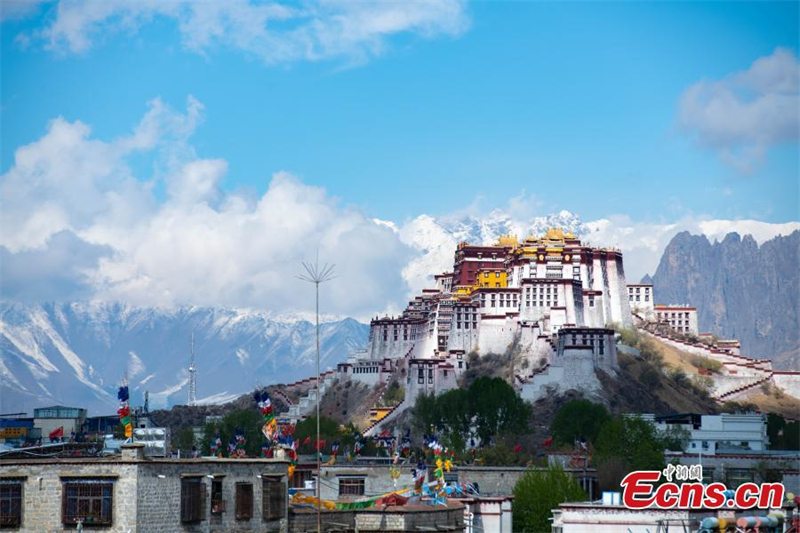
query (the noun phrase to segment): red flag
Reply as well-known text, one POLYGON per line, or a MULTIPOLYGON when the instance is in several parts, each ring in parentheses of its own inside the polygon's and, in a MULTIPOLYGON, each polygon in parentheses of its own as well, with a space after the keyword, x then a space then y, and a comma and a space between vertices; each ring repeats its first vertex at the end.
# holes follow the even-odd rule
POLYGON ((516 453, 520 453, 522 452, 522 448, 521 444, 517 444, 514 448, 514 452, 516 453))
POLYGON ((311 444, 311 437, 309 436, 307 436, 302 442, 303 445, 307 445, 311 444))
POLYGON ((318 450, 322 450, 325 446, 325 440, 319 440, 321 441, 317 441, 315 449, 318 450))
POLYGON ((552 445, 553 441, 553 437, 551 436, 550 436, 544 441, 544 445, 545 447, 549 447, 552 445))
POLYGON ((49 435, 50 440, 52 440, 56 438, 63 438, 64 434, 64 427, 62 426, 50 432, 49 435))

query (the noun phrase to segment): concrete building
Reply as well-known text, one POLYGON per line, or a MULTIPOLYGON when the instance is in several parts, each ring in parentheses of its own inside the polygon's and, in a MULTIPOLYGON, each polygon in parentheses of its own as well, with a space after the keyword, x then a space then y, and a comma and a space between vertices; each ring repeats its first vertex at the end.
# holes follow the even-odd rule
POLYGON ((594 502, 562 503, 558 509, 553 509, 552 533, 654 533, 658 531, 696 531, 692 528, 693 522, 687 510, 661 510, 653 508, 641 510, 632 510, 620 505, 611 505, 594 502))
POLYGON ((736 452, 719 452, 713 455, 707 455, 694 452, 672 452, 667 451, 665 455, 667 463, 672 462, 684 465, 702 465, 704 483, 723 482, 728 488, 733 489, 746 482, 753 482, 757 483, 778 481, 783 484, 787 493, 800 494, 800 452, 790 451, 736 452))
POLYGON ((123 445, 122 455, 108 458, 32 459, 9 459, 0 461, 1 504, 9 513, 3 518, 19 532, 60 531, 74 527, 79 523, 111 532, 127 533, 197 531, 287 531, 287 461, 271 459, 145 459, 143 444, 123 445))
POLYGON ((654 313, 655 308, 653 288, 653 284, 627 284, 629 304, 632 312, 645 320, 652 320, 656 317, 654 313))
POLYGON ((697 308, 692 306, 682 305, 670 305, 658 304, 654 306, 655 317, 658 323, 666 325, 675 332, 685 334, 698 335, 697 308))
POLYGON ((74 430, 75 434, 82 432, 86 419, 86 409, 80 408, 60 406, 55 406, 34 409, 34 427, 40 429, 43 438, 47 439, 50 433, 63 427, 63 434, 67 439, 74 430))
MULTIPOLYGON (((321 510, 321 523, 323 532, 336 532, 355 531, 369 533, 435 531, 443 531, 464 532, 466 527, 465 520, 465 505, 458 501, 450 501, 445 505, 432 506, 426 503, 417 504, 395 505, 349 510, 321 510)), ((316 532, 317 526, 315 508, 291 508, 289 516, 288 533, 316 532)), ((509 533, 510 531, 488 531, 485 533, 509 533)), ((474 533, 484 533, 482 530, 474 533)))
POLYGON ((717 415, 681 414, 669 415, 659 415, 645 414, 640 417, 653 423, 662 432, 668 431, 672 428, 679 428, 686 431, 689 437, 685 451, 692 453, 701 453, 705 455, 713 455, 719 452, 762 452, 767 450, 768 444, 766 421, 765 415, 759 413, 745 414, 723 414, 717 415))
POLYGON ((38 442, 41 438, 41 428, 34 428, 34 420, 31 418, 2 418, 0 421, 0 443, 5 443, 11 446, 19 446, 25 443, 33 443, 38 442))
MULTIPOLYGON (((331 500, 343 500, 377 496, 399 489, 413 487, 414 481, 411 475, 411 465, 400 466, 400 476, 394 481, 390 475, 390 465, 386 462, 368 462, 363 460, 355 463, 340 463, 322 466, 321 487, 321 498, 331 500)), ((477 488, 482 498, 502 498, 512 495, 516 484, 528 469, 524 467, 504 466, 455 466, 450 473, 445 473, 445 481, 463 485, 469 483, 477 488)), ((597 471, 592 468, 578 468, 566 467, 565 471, 572 474, 590 498, 597 498, 597 471)), ((431 481, 434 467, 429 467, 428 472, 431 481)))

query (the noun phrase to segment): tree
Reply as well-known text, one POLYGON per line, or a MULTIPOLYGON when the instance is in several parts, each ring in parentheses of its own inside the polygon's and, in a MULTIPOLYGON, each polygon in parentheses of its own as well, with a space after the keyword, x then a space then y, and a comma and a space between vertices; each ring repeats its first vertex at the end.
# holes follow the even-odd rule
MULTIPOLYGON (((294 438, 300 445, 298 451, 301 453, 306 453, 310 454, 315 452, 316 430, 316 416, 309 416, 309 417, 297 423, 295 429, 294 438), (309 444, 302 444, 308 439, 309 444)), ((343 435, 339 425, 335 420, 322 416, 320 418, 320 440, 325 442, 327 448, 335 441, 339 441, 342 446, 342 452, 346 443, 342 443, 343 435)))
MULTIPOLYGON (((662 470, 665 465, 664 449, 668 446, 664 437, 653 424, 639 417, 612 417, 602 427, 595 442, 596 460, 598 471, 602 470, 604 466, 618 463, 622 465, 622 469, 628 472, 635 470, 662 470)), ((611 490, 618 489, 621 478, 611 480, 602 488, 611 490)))
POLYGON ((527 430, 532 407, 517 395, 513 388, 500 378, 481 377, 477 379, 466 389, 454 389, 438 396, 424 395, 418 398, 413 411, 413 424, 420 433, 436 432, 443 444, 458 452, 463 450, 474 430, 483 443, 487 443, 496 437, 504 435, 512 436, 524 434, 527 430))
POLYGON ((505 381, 501 378, 482 377, 474 381, 468 389, 470 409, 476 420, 478 436, 485 442, 496 435, 507 434, 513 434, 517 435, 525 433, 528 427, 528 421, 531 415, 531 407, 517 395, 516 391, 505 381))
POLYGON ((223 451, 226 456, 228 445, 234 437, 237 429, 241 430, 246 440, 244 449, 247 456, 259 456, 262 444, 265 439, 261 431, 263 423, 262 415, 254 409, 246 409, 229 412, 220 422, 207 424, 204 429, 204 433, 200 453, 205 454, 210 453, 210 444, 219 436, 222 442, 223 451))
POLYGON ((571 445, 577 439, 584 438, 590 442, 594 442, 602 426, 611 417, 604 406, 585 399, 575 399, 562 406, 555 416, 551 426, 551 432, 554 439, 557 443, 571 445))
POLYGON ((529 469, 518 481, 514 488, 513 523, 514 532, 549 532, 551 528, 550 520, 553 509, 557 508, 559 504, 570 501, 585 501, 587 496, 575 479, 558 465, 554 465, 544 469, 529 469))
POLYGON ((191 427, 185 426, 180 429, 172 440, 172 447, 181 451, 181 456, 190 456, 192 449, 192 447, 196 445, 194 432, 191 427))
POLYGON ((687 429, 683 427, 675 425, 671 425, 662 433, 662 437, 664 444, 666 450, 679 452, 686 450, 688 444, 691 439, 691 432, 687 429))
POLYGON ((771 413, 767 415, 767 432, 771 448, 777 450, 800 450, 800 422, 787 422, 782 416, 771 413))
POLYGON ((405 395, 405 388, 396 381, 393 381, 387 388, 382 397, 382 406, 392 407, 402 402, 405 395))

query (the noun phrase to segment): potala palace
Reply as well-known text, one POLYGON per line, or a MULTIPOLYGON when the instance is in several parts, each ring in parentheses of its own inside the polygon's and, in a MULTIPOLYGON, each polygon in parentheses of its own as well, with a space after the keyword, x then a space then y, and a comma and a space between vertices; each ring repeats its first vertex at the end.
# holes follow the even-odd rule
MULTIPOLYGON (((614 375, 618 372, 616 332, 609 325, 631 326, 660 325, 658 339, 688 352, 720 361, 723 370, 714 379, 713 396, 721 401, 743 398, 767 381, 796 397, 800 397, 800 373, 772 371, 770 360, 753 359, 740 355, 737 341, 711 341, 695 344, 686 341, 686 335, 698 336, 696 308, 684 305, 656 305, 652 285, 626 284, 622 253, 615 249, 587 246, 571 233, 552 228, 543 235, 522 240, 506 235, 490 246, 461 243, 456 248, 452 271, 434 275, 435 285, 415 297, 400 315, 372 318, 368 346, 323 376, 322 391, 334 379, 351 379, 370 385, 384 385, 395 380, 405 385, 405 399, 386 416, 367 430, 368 435, 413 405, 420 394, 438 394, 458 386, 458 378, 467 368, 467 355, 514 354, 513 381, 521 397, 532 401, 547 394, 576 389, 591 397, 601 392, 598 370, 614 375)), ((291 406, 286 418, 301 418, 314 402, 317 391, 313 390, 297 404, 291 406)))

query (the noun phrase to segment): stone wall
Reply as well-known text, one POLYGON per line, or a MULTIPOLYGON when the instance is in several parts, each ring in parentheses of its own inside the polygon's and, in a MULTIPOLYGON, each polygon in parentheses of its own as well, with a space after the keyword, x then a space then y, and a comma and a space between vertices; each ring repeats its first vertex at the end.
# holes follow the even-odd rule
POLYGON ((87 460, 77 459, 73 460, 50 460, 6 461, 0 462, 0 478, 18 477, 23 478, 23 494, 22 527, 17 531, 30 533, 62 531, 67 530, 62 523, 62 507, 63 479, 75 477, 105 479, 113 482, 112 505, 113 526, 101 529, 110 533, 124 533, 142 531, 137 529, 137 480, 135 464, 127 464, 112 460, 87 462, 87 460))
POLYGON ((262 474, 282 475, 284 482, 287 469, 286 463, 261 460, 191 459, 182 461, 140 463, 138 471, 139 481, 137 522, 141 531, 165 533, 176 531, 207 532, 286 531, 286 519, 265 523, 262 513, 262 474), (203 475, 201 483, 205 485, 206 501, 203 521, 196 524, 181 524, 180 513, 181 478, 198 475, 203 475), (236 483, 251 483, 253 487, 253 517, 248 520, 236 520, 236 483), (211 484, 213 480, 221 481, 226 510, 219 514, 211 515, 211 484))
MULTIPOLYGON (((400 466, 400 476, 397 481, 396 485, 392 482, 389 472, 390 465, 386 464, 379 465, 343 465, 323 466, 320 489, 322 500, 329 500, 348 499, 347 495, 339 497, 339 478, 363 477, 365 484, 364 497, 377 496, 403 488, 412 487, 414 483, 411 473, 411 466, 400 466)), ((349 498, 355 499, 361 496, 349 498)))
POLYGON ((800 399, 800 372, 775 372, 772 377, 774 384, 786 393, 796 398, 800 399))
MULTIPOLYGON (((370 532, 384 532, 388 531, 409 532, 445 530, 456 531, 464 531, 464 507, 459 504, 448 504, 447 506, 415 505, 381 508, 373 508, 357 510, 324 510, 320 511, 322 531, 337 531, 351 530, 370 532)), ((315 509, 293 509, 289 517, 289 533, 298 533, 315 532, 317 528, 315 509)))
POLYGON ((284 461, 252 459, 152 459, 122 459, 117 458, 101 458, 8 460, 0 462, 0 478, 21 478, 23 482, 23 513, 21 532, 68 531, 61 522, 63 480, 72 478, 107 479, 113 483, 112 502, 112 525, 101 530, 115 533, 250 531, 286 531, 286 519, 270 522, 262 521, 262 480, 259 476, 269 474, 281 476, 285 479, 288 464, 284 461), (201 476, 206 489, 206 501, 203 521, 193 524, 185 524, 180 521, 181 476, 201 476), (237 521, 235 517, 235 486, 237 482, 253 483, 253 518, 247 521, 237 521), (219 515, 211 516, 211 480, 208 475, 222 481, 223 496, 228 508, 219 515))
POLYGON ((480 326, 479 353, 483 355, 490 353, 501 354, 505 352, 512 341, 519 328, 516 320, 509 318, 482 318, 479 322, 480 326))

